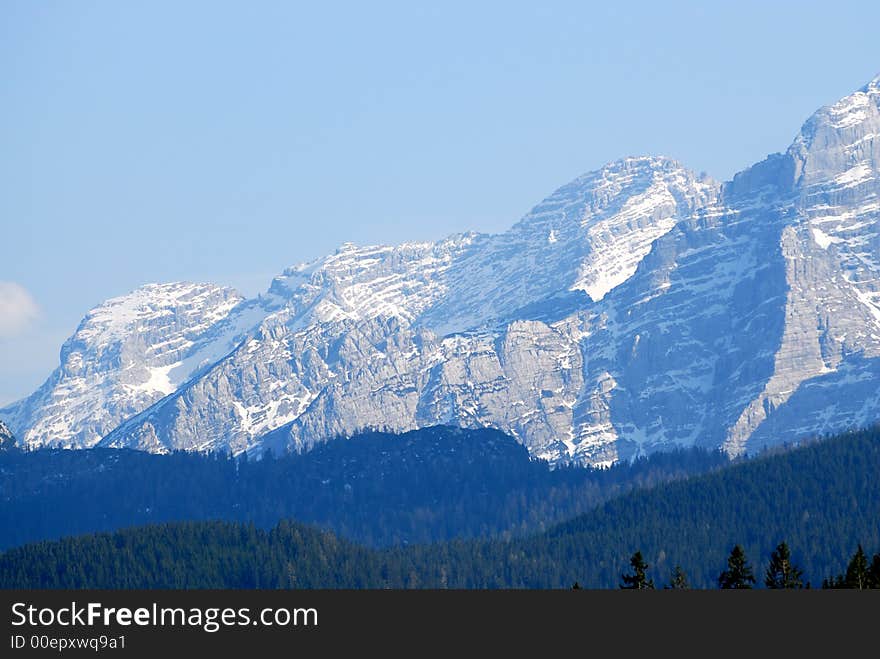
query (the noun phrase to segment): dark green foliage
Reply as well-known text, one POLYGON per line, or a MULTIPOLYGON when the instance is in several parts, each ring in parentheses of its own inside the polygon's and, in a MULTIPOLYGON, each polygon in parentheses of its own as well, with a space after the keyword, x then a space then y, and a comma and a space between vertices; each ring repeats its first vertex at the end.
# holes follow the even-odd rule
POLYGON ((865 551, 860 543, 857 549, 850 559, 844 574, 839 574, 835 577, 824 578, 822 585, 823 589, 853 589, 860 590, 880 588, 880 554, 875 554, 869 566, 865 551))
POLYGON ((875 589, 880 589, 880 554, 874 554, 868 573, 868 588, 875 589))
POLYGON ((869 568, 867 558, 861 544, 859 544, 856 552, 851 559, 848 565, 844 578, 844 588, 863 590, 869 588, 869 568))
POLYGON ((880 434, 875 428, 743 463, 714 473, 625 494, 580 517, 539 534, 511 540, 459 540, 433 545, 415 545, 372 551, 293 524, 287 525, 311 540, 303 546, 276 541, 280 532, 223 523, 193 524, 183 537, 174 525, 32 545, 0 554, 0 587, 152 587, 168 583, 168 572, 191 587, 251 587, 253 573, 270 570, 261 582, 300 587, 319 585, 460 588, 570 588, 575 581, 585 588, 616 588, 636 546, 655 570, 666 571, 676 564, 686 567, 692 588, 714 588, 730 547, 739 542, 747 555, 769 558, 782 537, 796 549, 803 578, 820 581, 823 575, 842 573, 857 542, 880 548, 880 434), (324 544, 337 549, 331 561, 324 544))
POLYGON ((653 579, 647 579, 647 571, 649 566, 645 561, 640 551, 637 551, 630 559, 631 574, 623 574, 621 577, 622 582, 620 586, 621 589, 652 590, 654 589, 653 579))
POLYGON ((727 569, 720 574, 718 578, 718 586, 722 589, 751 589, 756 581, 753 571, 747 559, 743 547, 737 544, 732 550, 727 562, 727 569))
POLYGON ((669 585, 665 587, 666 589, 679 590, 686 590, 690 589, 686 573, 684 571, 681 566, 676 566, 673 570, 669 585))
POLYGON ((846 588, 844 581, 843 575, 839 575, 836 577, 828 577, 823 580, 822 585, 822 589, 841 589, 846 588))
POLYGON ((792 564, 790 550, 786 542, 781 542, 772 553, 765 575, 764 585, 769 589, 803 589, 802 570, 796 566, 792 564))
POLYGON ((57 537, 161 522, 213 519, 252 522, 259 528, 270 528, 287 517, 332 530, 342 536, 370 546, 407 545, 462 537, 511 536, 540 531, 557 522, 591 510, 603 502, 629 490, 720 468, 728 462, 721 454, 695 450, 656 455, 609 469, 551 468, 544 462, 531 459, 526 449, 500 431, 434 427, 399 435, 373 432, 320 445, 307 454, 260 460, 193 454, 150 455, 135 451, 100 449, 72 451, 51 450, 0 453, 0 549, 57 537))
POLYGON ((183 522, 151 526, 54 542, 44 542, 9 551, 0 557, 0 583, 9 586, 19 583, 38 583, 41 588, 134 588, 144 586, 151 588, 251 588, 382 587, 375 553, 342 540, 332 534, 285 521, 270 531, 239 523, 213 522, 183 522), (38 574, 30 567, 41 562, 58 562, 58 570, 38 574), (26 555, 28 562, 16 561, 26 555))

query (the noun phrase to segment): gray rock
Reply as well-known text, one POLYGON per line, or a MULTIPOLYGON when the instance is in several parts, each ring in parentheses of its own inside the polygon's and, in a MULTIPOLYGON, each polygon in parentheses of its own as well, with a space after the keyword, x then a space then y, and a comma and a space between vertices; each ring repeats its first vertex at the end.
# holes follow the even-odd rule
POLYGON ((231 289, 205 284, 174 283, 147 285, 128 295, 109 300, 88 313, 73 336, 61 347, 61 365, 38 390, 28 398, 0 411, 24 444, 30 447, 55 446, 80 448, 93 446, 123 421, 176 390, 181 384, 234 348, 236 337, 251 327, 252 305, 231 289))
POLYGON ((11 430, 0 420, 0 451, 8 450, 16 446, 16 440, 11 430))
POLYGON ((300 451, 330 438, 368 428, 403 430, 440 423, 497 427, 514 435, 536 456, 551 460, 603 464, 677 446, 724 447, 731 455, 880 421, 880 111, 880 79, 809 118, 790 148, 751 167, 723 186, 695 176, 666 158, 628 158, 576 179, 547 198, 509 231, 499 235, 461 234, 440 242, 364 247, 345 244, 334 255, 284 271, 260 299, 245 301, 224 288, 182 289, 177 303, 149 301, 135 321, 118 322, 117 303, 90 315, 62 352, 62 366, 33 397, 1 412, 28 445, 127 446, 148 450, 300 451), (107 335, 96 320, 107 312, 121 329, 107 335))

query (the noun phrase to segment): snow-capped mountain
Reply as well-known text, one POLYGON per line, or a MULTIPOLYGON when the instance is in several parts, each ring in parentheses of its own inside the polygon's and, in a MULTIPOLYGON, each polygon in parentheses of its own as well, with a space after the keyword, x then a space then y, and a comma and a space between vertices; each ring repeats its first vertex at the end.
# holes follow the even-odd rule
POLYGON ((666 158, 628 158, 581 177, 556 191, 504 234, 461 234, 440 242, 369 247, 347 244, 325 259, 288 269, 255 301, 211 285, 174 284, 147 287, 94 309, 62 350, 62 365, 33 396, 0 412, 27 445, 130 446, 152 451, 176 449, 295 450, 370 426, 401 430, 440 423, 498 427, 514 435, 536 456, 596 464, 680 445, 721 446, 732 453, 880 421, 880 78, 810 118, 786 153, 773 155, 722 184, 698 177, 666 158))
POLYGON ((591 300, 599 300, 634 273, 639 263, 649 253, 653 241, 670 231, 678 221, 717 197, 718 184, 710 180, 701 181, 677 163, 666 158, 628 158, 578 178, 553 193, 506 233, 484 238, 478 249, 470 251, 451 272, 448 293, 418 322, 442 335, 481 327, 491 320, 504 322, 517 319, 528 305, 544 300, 554 300, 582 290, 591 300))
POLYGON ((28 398, 5 409, 3 413, 25 444, 33 446, 91 447, 126 419, 171 393, 202 368, 211 365, 235 347, 237 339, 264 314, 233 290, 212 285, 176 284, 146 285, 128 295, 108 300, 88 313, 74 334, 61 347, 61 365, 38 390, 28 398))
POLYGON ((245 344, 198 379, 109 434, 103 444, 157 450, 219 446, 240 452, 264 445, 277 450, 302 449, 317 441, 370 426, 401 430, 442 422, 472 425, 496 425, 511 432, 539 454, 554 458, 571 453, 572 408, 583 380, 577 325, 549 326, 549 318, 562 321, 575 309, 591 301, 581 288, 604 282, 607 288, 633 270, 651 246, 645 235, 661 235, 694 209, 717 195, 718 185, 697 179, 675 163, 661 158, 637 158, 614 163, 561 189, 510 231, 498 236, 463 235, 439 243, 361 248, 346 244, 335 254, 316 263, 292 269, 273 282, 269 294, 288 303, 282 310, 268 315, 245 344), (620 263, 603 257, 609 252, 627 254, 620 263))

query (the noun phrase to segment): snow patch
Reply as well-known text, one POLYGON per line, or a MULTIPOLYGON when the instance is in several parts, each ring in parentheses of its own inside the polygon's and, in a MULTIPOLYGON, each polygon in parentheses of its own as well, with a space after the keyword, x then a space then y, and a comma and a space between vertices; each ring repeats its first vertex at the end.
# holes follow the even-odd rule
POLYGON ((813 226, 811 229, 815 243, 823 249, 827 249, 831 244, 843 242, 841 238, 830 236, 821 230, 813 226))
POLYGON ((170 374, 174 369, 180 366, 183 362, 178 362, 173 364, 165 366, 148 368, 149 377, 146 382, 131 387, 132 390, 137 391, 154 392, 168 395, 174 392, 179 384, 172 381, 170 374))
POLYGON ((873 178, 873 171, 869 164, 865 163, 860 163, 834 178, 833 183, 844 188, 853 187, 873 178))
POLYGON ((579 276, 569 290, 581 290, 587 293, 593 301, 599 301, 609 292, 630 278, 635 272, 639 264, 650 251, 654 242, 674 228, 678 219, 673 212, 676 207, 676 202, 668 186, 663 182, 656 182, 644 194, 628 199, 619 212, 589 228, 587 233, 592 249, 589 257, 581 266, 579 276), (665 215, 659 219, 653 219, 665 215))
POLYGON ((857 92, 843 99, 829 108, 832 126, 838 129, 849 128, 861 123, 867 118, 870 105, 870 99, 867 93, 863 92, 857 92))

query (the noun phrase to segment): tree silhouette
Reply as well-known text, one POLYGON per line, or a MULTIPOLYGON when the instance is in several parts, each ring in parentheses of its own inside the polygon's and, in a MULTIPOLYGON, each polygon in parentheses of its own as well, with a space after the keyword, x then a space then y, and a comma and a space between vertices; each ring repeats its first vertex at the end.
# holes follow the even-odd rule
POLYGON ((765 586, 769 589, 803 589, 802 570, 791 563, 791 553, 787 543, 783 541, 779 544, 771 555, 770 562, 765 574, 765 586))
POLYGON ((690 587, 686 574, 680 566, 676 566, 673 570, 671 577, 670 583, 665 589, 671 589, 688 590, 690 587))
POLYGON ((844 588, 863 590, 869 588, 869 570, 867 558, 861 544, 859 544, 856 552, 851 559, 848 565, 844 579, 844 588))
POLYGON ((728 559, 728 569, 719 574, 718 583, 721 589, 751 589, 756 580, 751 567, 748 562, 743 548, 738 544, 734 546, 728 559))
POLYGON ((871 565, 868 571, 868 587, 872 589, 880 589, 880 554, 874 554, 871 565))
POLYGON ((620 586, 621 589, 654 589, 654 584, 652 579, 648 580, 646 575, 647 571, 650 566, 645 562, 640 551, 638 551, 630 558, 630 564, 633 570, 632 574, 625 574, 621 577, 623 582, 620 586))

